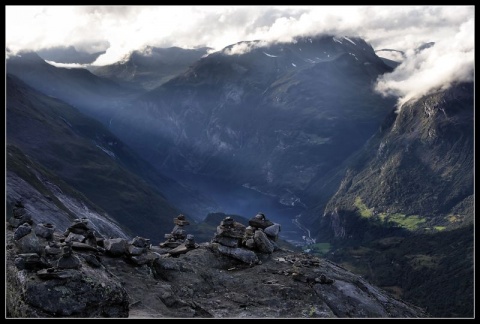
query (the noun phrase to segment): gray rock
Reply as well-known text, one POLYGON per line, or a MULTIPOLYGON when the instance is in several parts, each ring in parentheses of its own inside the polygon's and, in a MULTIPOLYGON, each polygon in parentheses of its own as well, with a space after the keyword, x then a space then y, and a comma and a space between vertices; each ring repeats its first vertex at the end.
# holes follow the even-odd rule
POLYGON ((236 248, 240 246, 240 242, 241 242, 239 238, 236 238, 221 236, 216 235, 213 239, 212 241, 228 247, 231 247, 236 248))
POLYGON ((247 239, 245 242, 245 246, 250 249, 255 249, 255 242, 253 238, 249 238, 251 239, 247 239))
POLYGON ((138 247, 133 245, 127 244, 126 247, 126 254, 130 256, 138 256, 147 251, 145 247, 138 247))
POLYGON ((68 317, 77 318, 127 318, 129 313, 129 304, 128 293, 116 279, 110 276, 106 276, 104 269, 90 270, 88 274, 78 270, 51 270, 45 269, 36 273, 41 280, 21 280, 22 276, 20 272, 8 272, 9 284, 6 303, 10 316, 14 318, 64 318, 68 317))
POLYGON ((55 230, 55 226, 49 223, 39 223, 35 228, 35 232, 38 237, 41 237, 46 239, 47 240, 52 240, 53 238, 53 234, 55 230))
POLYGON ((75 242, 71 242, 72 244, 72 248, 76 250, 92 251, 97 252, 98 250, 97 248, 85 243, 77 242, 73 241, 75 242))
POLYGON ((81 262, 77 256, 72 254, 68 255, 69 254, 63 254, 57 262, 56 266, 60 269, 78 269, 82 266, 81 262))
POLYGON ((280 224, 276 223, 274 223, 274 224, 264 229, 264 233, 270 238, 271 238, 276 241, 281 230, 281 228, 280 224))
POLYGON ((62 247, 59 243, 54 241, 50 241, 46 247, 45 245, 45 254, 47 257, 50 256, 56 256, 61 254, 62 252, 62 247))
POLYGON ((26 235, 15 241, 15 243, 20 253, 36 253, 40 255, 41 255, 44 249, 44 247, 36 235, 34 231, 32 231, 26 235))
POLYGON ((146 248, 150 246, 150 239, 148 239, 137 236, 128 243, 136 247, 144 247, 146 248))
POLYGON ((99 261, 95 255, 90 254, 85 256, 84 257, 85 261, 91 266, 95 268, 100 268, 102 265, 100 261, 99 261))
POLYGON ((275 249, 275 245, 270 241, 265 233, 261 230, 256 230, 254 236, 255 246, 258 251, 262 253, 266 253, 271 254, 275 249))
POLYGON ((182 244, 180 241, 168 241, 166 242, 160 243, 159 246, 163 248, 175 248, 182 244))
POLYGON ((44 280, 61 279, 66 279, 73 278, 79 274, 74 270, 69 269, 63 270, 61 270, 53 268, 49 268, 47 269, 43 269, 36 272, 37 276, 42 279, 44 280))
POLYGON ((107 253, 114 256, 121 256, 125 254, 127 242, 124 239, 120 238, 114 238, 112 239, 105 239, 104 242, 104 247, 107 253))
POLYGON ((65 242, 84 242, 86 238, 83 234, 76 234, 72 232, 70 232, 67 236, 65 240, 65 242))
POLYGON ((17 201, 14 206, 12 210, 12 215, 7 217, 7 221, 12 228, 16 228, 21 225, 25 223, 32 225, 33 223, 32 217, 30 213, 25 209, 25 207, 22 202, 17 201))
POLYGON ((15 260, 15 266, 20 270, 31 270, 41 268, 45 268, 43 267, 48 266, 41 258, 37 253, 21 253, 23 254, 18 254, 15 260))
POLYGON ((145 254, 137 255, 133 255, 129 257, 129 260, 135 264, 139 266, 142 265, 149 264, 152 259, 149 255, 145 254))
POLYGON ((191 248, 195 248, 197 247, 197 243, 196 245, 194 238, 194 235, 190 234, 188 234, 186 239, 185 242, 186 247, 191 248))
POLYGON ((170 256, 175 256, 186 253, 192 248, 187 247, 185 243, 181 244, 177 247, 169 251, 168 254, 172 255, 170 256))
MULTIPOLYGON (((80 267, 71 269, 54 268, 38 254, 21 254, 12 230, 6 230, 6 312, 10 318, 102 318, 106 317, 155 318, 372 318, 420 318, 429 316, 423 310, 397 299, 366 281, 329 261, 306 254, 276 249, 270 254, 258 254, 246 248, 230 248, 217 243, 197 243, 195 248, 171 258, 167 248, 152 247, 140 255, 127 258, 118 258, 108 253, 73 251, 75 242, 65 243, 61 259, 66 264, 80 262, 80 267)), ((47 247, 58 248, 63 245, 58 241, 50 241, 47 247)), ((262 230, 257 230, 266 240, 275 245, 262 230)), ((54 239, 60 240, 55 233, 54 239)))
POLYGON ((264 229, 270 226, 274 225, 274 223, 266 219, 265 215, 260 213, 254 217, 249 220, 249 225, 256 228, 264 229))
POLYGON ((31 225, 27 223, 24 223, 18 227, 17 228, 14 233, 14 239, 17 240, 18 240, 30 233, 32 230, 32 229, 31 225))
POLYGON ((77 219, 74 224, 73 224, 67 229, 66 234, 71 233, 84 235, 87 232, 92 230, 88 225, 86 220, 82 221, 77 219))
POLYGON ((233 248, 225 246, 218 244, 212 244, 212 247, 220 253, 229 257, 231 257, 241 261, 247 264, 255 264, 259 261, 257 256, 253 251, 242 248, 233 248))
POLYGON ((242 224, 237 222, 233 222, 233 223, 227 226, 221 225, 217 226, 217 230, 216 235, 217 236, 229 237, 242 239, 244 237, 245 233, 245 229, 246 227, 242 224))

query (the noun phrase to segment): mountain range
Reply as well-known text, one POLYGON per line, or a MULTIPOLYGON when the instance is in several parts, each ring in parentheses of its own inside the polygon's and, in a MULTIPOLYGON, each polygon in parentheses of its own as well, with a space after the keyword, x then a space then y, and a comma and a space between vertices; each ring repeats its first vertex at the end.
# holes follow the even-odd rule
MULTIPOLYGON (((377 77, 390 72, 401 63, 384 58, 361 38, 319 35, 298 38, 288 43, 241 42, 207 55, 209 49, 147 48, 132 53, 120 62, 108 66, 73 69, 55 67, 41 59, 49 53, 22 52, 7 59, 6 118, 7 134, 7 205, 9 209, 20 197, 37 218, 63 227, 80 213, 93 219, 98 230, 113 236, 132 237, 138 235, 150 238, 157 245, 170 230, 172 217, 184 212, 192 221, 192 231, 198 239, 208 240, 216 226, 205 222, 211 212, 222 212, 250 218, 254 201, 259 201, 271 219, 282 224, 291 242, 303 241, 303 250, 333 261, 395 295, 427 310, 434 317, 468 317, 473 315, 474 143, 474 83, 456 84, 405 104, 399 109, 394 98, 384 97, 373 90, 377 77)), ((420 50, 436 44, 427 42, 420 50)))
MULTIPOLYGON (((212 207, 201 194, 157 172, 147 163, 138 157, 124 144, 98 121, 82 114, 75 108, 57 99, 45 95, 33 89, 14 76, 7 75, 7 142, 14 152, 22 153, 33 159, 39 164, 47 167, 49 171, 66 182, 76 190, 86 195, 88 199, 94 203, 93 207, 107 212, 126 228, 130 234, 135 233, 152 238, 157 243, 163 239, 163 233, 158 233, 158 229, 169 227, 170 219, 180 212, 177 206, 184 206, 183 212, 193 218, 201 219, 202 213, 208 213, 212 207), (192 215, 186 211, 194 211, 192 215)), ((7 170, 11 170, 8 166, 18 160, 15 155, 7 155, 7 170)), ((57 202, 57 208, 66 208, 57 202)), ((18 188, 20 196, 22 188, 18 188)))
POLYGON ((187 49, 183 49, 178 47, 162 48, 147 46, 141 50, 137 50, 130 53, 122 60, 113 64, 102 66, 93 66, 89 68, 95 75, 108 78, 132 87, 140 87, 143 89, 150 90, 155 88, 166 82, 177 75, 185 71, 189 66, 202 57, 207 55, 209 48, 187 49))

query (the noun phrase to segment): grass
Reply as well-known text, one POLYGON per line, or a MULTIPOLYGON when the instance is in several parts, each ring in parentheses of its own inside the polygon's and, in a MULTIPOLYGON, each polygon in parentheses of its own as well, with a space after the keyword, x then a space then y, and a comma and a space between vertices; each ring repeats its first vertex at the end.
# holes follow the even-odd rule
POLYGON ((463 218, 458 215, 451 214, 447 216, 447 218, 450 223, 454 223, 459 222, 462 220, 462 219, 463 218))
POLYGON ((322 256, 328 253, 331 249, 331 244, 327 242, 325 243, 319 243, 308 245, 303 249, 304 251, 309 250, 310 250, 309 253, 316 255, 322 256))
POLYGON ((355 199, 354 206, 358 208, 359 212, 362 217, 369 218, 373 216, 373 214, 372 209, 369 209, 363 202, 361 198, 357 196, 355 199))
POLYGON ((358 210, 359 214, 364 218, 370 218, 374 217, 379 219, 385 223, 389 223, 395 226, 399 226, 406 229, 410 231, 415 231, 419 229, 422 224, 426 223, 426 219, 421 217, 418 215, 408 215, 400 213, 394 213, 390 214, 385 212, 380 213, 376 215, 373 214, 373 208, 369 208, 362 200, 358 195, 355 199, 354 205, 358 210))
POLYGON ((420 225, 426 222, 426 219, 416 215, 407 216, 407 215, 399 213, 394 213, 396 214, 389 215, 387 219, 388 219, 389 222, 393 222, 401 227, 405 228, 410 231, 413 231, 418 230, 420 225))

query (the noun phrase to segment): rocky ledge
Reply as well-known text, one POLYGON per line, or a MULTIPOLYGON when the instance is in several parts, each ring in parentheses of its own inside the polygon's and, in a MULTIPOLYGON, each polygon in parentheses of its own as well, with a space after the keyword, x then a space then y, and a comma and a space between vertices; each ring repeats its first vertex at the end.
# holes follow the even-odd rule
POLYGON ((113 238, 106 239, 91 230, 86 219, 78 219, 63 233, 57 231, 52 224, 34 224, 17 205, 14 219, 8 220, 6 231, 6 318, 54 318, 59 317, 92 318, 329 318, 420 318, 429 316, 421 309, 397 299, 336 264, 310 255, 281 248, 275 243, 281 226, 267 220, 263 214, 256 215, 246 227, 227 217, 219 225, 210 242, 195 243, 192 235, 187 235, 182 226, 189 224, 182 215, 174 219, 175 229, 165 236, 168 241, 152 247, 148 239, 137 237, 129 241, 113 238))

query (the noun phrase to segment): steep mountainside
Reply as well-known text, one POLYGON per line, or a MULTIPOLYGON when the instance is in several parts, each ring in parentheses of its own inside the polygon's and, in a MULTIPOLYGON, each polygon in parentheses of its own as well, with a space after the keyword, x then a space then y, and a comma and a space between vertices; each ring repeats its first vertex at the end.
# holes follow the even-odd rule
POLYGON ((370 137, 393 106, 393 101, 375 94, 372 87, 377 76, 391 70, 375 54, 371 46, 361 39, 343 37, 320 36, 309 38, 299 38, 294 42, 261 46, 261 42, 244 42, 233 45, 199 60, 186 72, 141 97, 130 106, 118 112, 111 121, 111 130, 158 168, 184 171, 213 177, 281 196, 290 195, 293 201, 309 184, 311 180, 335 167, 370 137), (249 52, 241 54, 237 50, 249 47, 249 52))
POLYGON ((139 235, 147 235, 159 240, 163 239, 163 234, 170 226, 170 219, 180 212, 177 206, 185 206, 185 211, 193 220, 203 218, 211 209, 210 203, 198 193, 160 174, 131 152, 129 148, 125 145, 98 122, 81 114, 74 108, 57 99, 46 96, 32 89, 16 78, 7 75, 7 143, 20 148, 23 152, 55 174, 84 195, 130 231, 139 235))
POLYGON ((150 90, 155 88, 166 82, 177 75, 184 72, 188 67, 207 53, 208 48, 190 49, 185 49, 176 47, 162 48, 148 46, 142 50, 138 50, 134 51, 121 61, 110 65, 94 67, 90 68, 93 73, 99 76, 108 78, 120 82, 124 82, 130 86, 150 90))
POLYGON ((76 190, 62 180, 56 175, 28 157, 17 147, 9 144, 6 149, 6 216, 9 216, 14 205, 17 201, 21 201, 25 207, 27 213, 32 216, 33 221, 37 223, 48 223, 58 228, 66 228, 77 218, 88 218, 92 226, 98 234, 107 237, 113 237, 130 238, 133 233, 112 218, 102 209, 91 201, 82 193, 76 190))
MULTIPOLYGON (((397 223, 398 216, 412 219, 414 229, 432 228, 436 226, 451 228, 467 225, 473 223, 473 189, 474 185, 473 172, 474 153, 473 148, 474 139, 473 100, 473 84, 459 84, 447 90, 427 96, 412 104, 405 104, 398 114, 394 112, 387 118, 381 129, 351 161, 338 190, 325 207, 324 220, 336 214, 341 218, 342 211, 360 211, 363 217, 397 223)), ((339 231, 349 236, 349 229, 343 229, 339 231)))
POLYGON ((84 113, 93 117, 107 124, 112 113, 121 107, 122 102, 133 96, 136 92, 126 87, 120 85, 110 80, 96 76, 86 69, 82 68, 60 68, 46 63, 37 53, 25 51, 13 56, 8 57, 6 61, 6 69, 7 73, 14 75, 33 88, 45 94, 59 99, 79 109, 84 113))
POLYGON ((380 286, 389 286, 404 298, 429 309, 434 315, 442 317, 471 316, 473 312, 473 234, 474 212, 474 92, 472 83, 463 83, 424 97, 417 101, 405 104, 398 113, 392 111, 376 135, 369 140, 365 146, 333 173, 316 184, 315 189, 324 191, 321 203, 303 215, 302 220, 312 231, 312 235, 320 242, 334 243, 334 253, 328 257, 338 262, 344 262, 350 270, 362 274, 380 286), (420 287, 436 294, 428 297, 419 291, 420 287), (455 296, 455 305, 446 296, 455 296), (329 200, 325 191, 333 194, 329 200))

